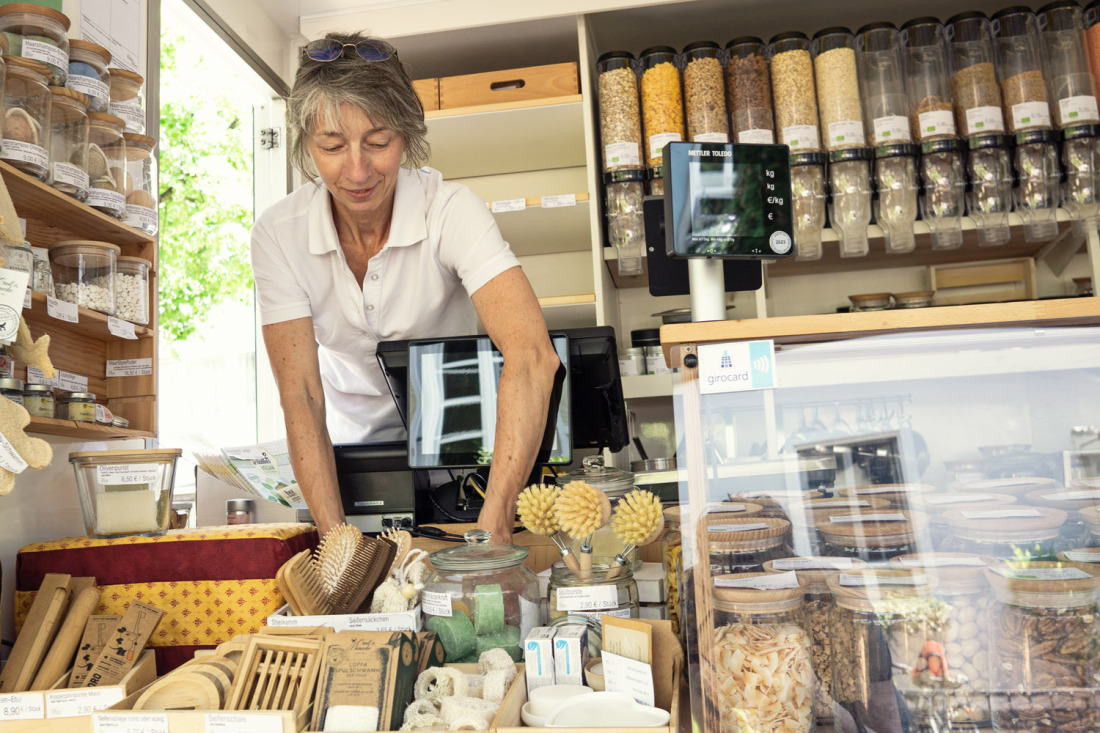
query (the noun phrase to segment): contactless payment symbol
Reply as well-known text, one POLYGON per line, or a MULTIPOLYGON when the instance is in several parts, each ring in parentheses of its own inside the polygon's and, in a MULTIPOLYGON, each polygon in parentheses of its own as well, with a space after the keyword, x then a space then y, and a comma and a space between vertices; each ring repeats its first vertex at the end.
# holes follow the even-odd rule
POLYGON ((769 340, 747 342, 703 345, 698 348, 700 392, 706 394, 774 388, 777 384, 777 377, 773 342, 769 340))

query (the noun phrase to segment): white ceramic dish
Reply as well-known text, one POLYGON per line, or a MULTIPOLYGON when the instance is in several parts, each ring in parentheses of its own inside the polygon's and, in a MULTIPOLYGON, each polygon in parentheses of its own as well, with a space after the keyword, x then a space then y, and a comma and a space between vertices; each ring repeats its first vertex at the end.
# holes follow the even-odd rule
POLYGON ((528 697, 529 713, 536 717, 547 718, 552 711, 562 702, 580 695, 588 695, 594 693, 590 687, 578 685, 550 685, 536 688, 530 691, 528 697))
POLYGON ((536 715, 530 711, 530 702, 525 702, 521 709, 521 718, 525 726, 532 727, 545 727, 546 723, 545 717, 541 717, 536 715))
POLYGON ((615 727, 620 728, 668 726, 670 713, 657 708, 640 705, 631 697, 622 693, 605 691, 574 697, 561 702, 546 718, 546 727, 583 728, 615 727))

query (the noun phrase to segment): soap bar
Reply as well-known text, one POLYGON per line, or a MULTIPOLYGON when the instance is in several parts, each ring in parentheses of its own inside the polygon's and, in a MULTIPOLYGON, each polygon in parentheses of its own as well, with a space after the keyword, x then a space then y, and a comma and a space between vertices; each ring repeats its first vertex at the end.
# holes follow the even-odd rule
POLYGON ((498 583, 479 586, 473 594, 475 608, 474 619, 475 630, 478 635, 498 633, 504 630, 504 601, 501 587, 498 583))
POLYGON ((501 648, 508 652, 515 662, 521 661, 522 652, 521 641, 521 631, 519 627, 509 625, 505 625, 502 632, 490 634, 479 634, 476 638, 476 651, 478 658, 483 653, 494 648, 501 648))
POLYGON ((438 616, 430 618, 426 624, 427 629, 436 633, 443 644, 447 660, 456 660, 471 654, 476 650, 476 639, 473 625, 468 617, 463 613, 458 613, 450 617, 442 617, 438 616))

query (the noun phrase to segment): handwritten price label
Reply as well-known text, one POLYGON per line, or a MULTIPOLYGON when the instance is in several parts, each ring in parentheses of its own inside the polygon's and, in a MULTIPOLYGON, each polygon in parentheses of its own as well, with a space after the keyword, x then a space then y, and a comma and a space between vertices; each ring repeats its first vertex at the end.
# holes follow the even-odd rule
POLYGON ((585 612, 609 610, 617 608, 618 604, 618 592, 616 586, 595 586, 591 587, 561 588, 556 589, 557 611, 574 611, 585 612))

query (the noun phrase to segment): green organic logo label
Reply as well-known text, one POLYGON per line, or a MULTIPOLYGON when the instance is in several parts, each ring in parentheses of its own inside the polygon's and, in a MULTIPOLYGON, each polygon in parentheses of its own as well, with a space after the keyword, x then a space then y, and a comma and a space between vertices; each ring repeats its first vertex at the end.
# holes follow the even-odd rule
POLYGON ((1020 121, 1022 125, 1023 124, 1027 124, 1031 122, 1031 120, 1030 116, 1026 116, 1028 117, 1022 117, 1020 121))

